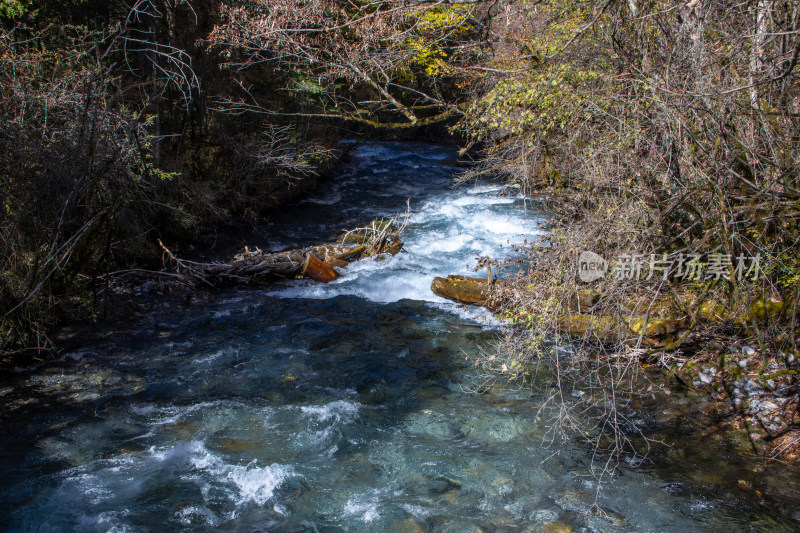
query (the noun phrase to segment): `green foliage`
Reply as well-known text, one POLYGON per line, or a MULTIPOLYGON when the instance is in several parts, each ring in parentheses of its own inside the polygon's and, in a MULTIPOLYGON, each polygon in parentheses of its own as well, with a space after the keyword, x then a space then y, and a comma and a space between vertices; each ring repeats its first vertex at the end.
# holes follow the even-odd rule
POLYGON ((180 176, 182 172, 166 170, 157 166, 153 162, 153 158, 151 154, 146 154, 142 161, 137 164, 132 165, 131 169, 137 181, 148 178, 151 178, 160 181, 170 181, 180 176))
POLYGON ((31 19, 35 18, 44 11, 52 12, 58 15, 58 9, 63 8, 65 4, 70 5, 88 4, 88 0, 0 0, 0 22, 5 21, 14 21, 20 19, 27 18, 31 19))
POLYGON ((783 289, 791 291, 797 290, 800 285, 800 254, 795 250, 787 250, 782 252, 773 258, 768 258, 766 267, 764 273, 767 278, 776 280, 777 285, 783 289))
POLYGON ((7 19, 11 20, 20 18, 32 12, 35 14, 35 9, 33 6, 34 2, 30 0, 0 0, 0 20, 7 19))
POLYGON ((294 86, 295 90, 312 94, 319 95, 323 93, 324 89, 321 85, 310 78, 305 76, 300 76, 299 78, 294 80, 294 86))
MULTIPOLYGON (((545 21, 543 30, 536 33, 517 35, 516 42, 526 53, 526 60, 505 59, 496 66, 515 74, 497 79, 490 90, 472 104, 459 127, 474 139, 496 139, 495 149, 503 150, 504 146, 536 144, 564 145, 563 136, 579 137, 574 142, 588 152, 593 143, 622 145, 630 140, 620 138, 615 124, 609 124, 608 117, 620 113, 623 105, 630 105, 630 101, 621 102, 619 98, 624 86, 614 75, 605 45, 597 36, 583 31, 594 16, 589 5, 567 1, 554 1, 543 4, 543 10, 529 13, 545 21), (596 135, 580 137, 578 132, 594 129, 596 135)), ((561 170, 555 167, 549 157, 540 163, 555 181, 561 180, 561 170)), ((605 24, 605 17, 601 16, 594 21, 595 25, 605 24)))
POLYGON ((620 86, 604 72, 590 68, 586 69, 570 64, 555 64, 535 71, 525 77, 502 80, 484 97, 471 108, 466 117, 466 123, 474 127, 472 136, 482 136, 493 130, 505 135, 520 135, 533 130, 546 134, 555 128, 563 129, 578 126, 582 121, 591 120, 594 113, 606 111, 614 105, 613 96, 620 86))
POLYGON ((447 43, 453 39, 465 36, 473 29, 468 19, 469 11, 469 6, 461 5, 453 5, 451 6, 436 6, 423 11, 418 18, 416 25, 417 35, 408 38, 405 43, 413 55, 413 61, 417 66, 422 67, 425 74, 432 77, 448 71, 447 61, 451 54, 447 47, 447 43))

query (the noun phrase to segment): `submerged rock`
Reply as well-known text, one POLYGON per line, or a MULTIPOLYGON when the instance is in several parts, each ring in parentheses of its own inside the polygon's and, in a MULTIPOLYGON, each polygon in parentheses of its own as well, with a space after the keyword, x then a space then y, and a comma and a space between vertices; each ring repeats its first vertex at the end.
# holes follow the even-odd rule
POLYGON ((562 522, 554 522, 546 524, 541 527, 543 533, 572 533, 573 529, 570 525, 562 522))

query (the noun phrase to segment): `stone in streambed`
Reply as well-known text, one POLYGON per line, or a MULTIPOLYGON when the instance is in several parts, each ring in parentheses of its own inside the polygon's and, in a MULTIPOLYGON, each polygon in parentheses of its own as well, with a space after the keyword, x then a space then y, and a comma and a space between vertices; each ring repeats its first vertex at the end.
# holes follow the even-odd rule
POLYGON ((713 377, 703 372, 699 372, 698 375, 699 380, 704 384, 709 384, 713 381, 713 377))
POLYGON ((544 524, 542 527, 542 533, 572 533, 573 529, 570 525, 562 522, 553 522, 548 524, 544 524))
POLYGON ((412 516, 410 516, 400 523, 392 524, 386 531, 390 533, 423 533, 427 530, 412 516))
POLYGON ((493 413, 488 416, 478 417, 465 422, 460 428, 461 433, 466 435, 473 440, 490 445, 499 442, 508 442, 521 435, 525 434, 529 429, 525 427, 525 422, 519 418, 510 415, 502 416, 498 413, 493 413))

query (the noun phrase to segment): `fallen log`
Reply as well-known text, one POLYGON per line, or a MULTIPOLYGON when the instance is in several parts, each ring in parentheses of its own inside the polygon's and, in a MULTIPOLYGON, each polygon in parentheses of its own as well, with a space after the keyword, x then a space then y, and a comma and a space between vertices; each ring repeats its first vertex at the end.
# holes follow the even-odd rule
POLYGON ((491 309, 494 310, 489 298, 491 290, 494 285, 501 285, 506 283, 504 281, 496 280, 491 281, 486 278, 477 278, 460 275, 449 275, 447 278, 435 277, 431 287, 432 292, 441 297, 461 303, 471 305, 486 306, 491 309))
POLYGON ((393 232, 394 228, 394 224, 392 220, 374 220, 365 226, 348 231, 336 237, 337 241, 343 244, 368 244, 374 239, 376 235, 389 234, 393 232))
MULTIPOLYGON (((626 340, 642 338, 645 345, 659 346, 673 341, 671 336, 690 327, 690 321, 686 319, 669 319, 639 316, 623 317, 598 314, 578 314, 564 314, 555 318, 553 326, 556 331, 575 337, 589 337, 605 343, 621 342, 626 340)), ((446 278, 436 277, 431 286, 432 292, 444 298, 463 304, 482 306, 497 312, 497 307, 490 298, 492 287, 506 285, 505 281, 455 275, 451 275, 446 278)), ((514 312, 509 312, 508 317, 512 322, 537 323, 538 319, 533 310, 520 309, 514 312)), ((587 308, 597 302, 598 295, 587 293, 577 295, 575 302, 567 302, 563 309, 569 310, 573 303, 587 308)))
POLYGON ((304 276, 319 282, 327 283, 339 277, 333 266, 342 267, 347 265, 350 261, 365 258, 363 245, 343 247, 336 245, 320 246, 274 253, 266 253, 259 250, 246 252, 237 256, 231 263, 200 263, 179 259, 159 241, 163 250, 177 265, 179 273, 188 285, 195 286, 199 284, 217 287, 235 284, 266 284, 282 279, 290 279, 304 276))
POLYGON ((264 253, 257 249, 253 251, 247 250, 242 254, 236 255, 231 263, 200 263, 178 258, 159 240, 159 244, 163 251, 177 264, 177 274, 183 277, 184 283, 191 286, 204 285, 215 287, 242 283, 261 284, 276 280, 297 277, 301 272, 306 260, 306 253, 301 250, 292 250, 276 253, 264 253))
POLYGON ((398 235, 403 228, 395 229, 392 221, 373 223, 371 227, 354 230, 364 234, 369 231, 373 231, 371 238, 366 242, 319 245, 301 249, 296 249, 279 252, 264 252, 257 248, 252 250, 246 247, 244 251, 234 256, 231 262, 200 263, 178 258, 159 240, 158 242, 164 252, 177 266, 177 276, 185 284, 191 286, 205 285, 215 287, 237 284, 264 284, 283 279, 306 277, 322 283, 327 283, 336 279, 341 275, 333 267, 343 268, 353 261, 379 256, 387 253, 393 255, 401 251, 403 244, 398 235))
MULTIPOLYGON (((738 326, 748 332, 756 331, 754 324, 766 324, 789 320, 784 301, 773 295, 761 295, 744 304, 725 306, 717 302, 688 299, 694 312, 648 302, 644 305, 631 305, 614 314, 603 312, 600 293, 592 290, 581 290, 552 304, 546 291, 542 297, 528 305, 506 310, 502 315, 512 323, 519 323, 531 327, 535 324, 543 325, 543 319, 553 331, 578 338, 589 338, 606 344, 621 343, 642 345, 659 350, 672 350, 681 345, 700 324, 738 326), (541 301, 544 311, 537 308, 541 301)), ((447 278, 435 277, 430 289, 439 296, 459 303, 486 307, 492 311, 499 311, 498 306, 491 298, 492 287, 505 284, 501 281, 450 274, 447 278)))
POLYGON ((300 275, 322 283, 328 283, 336 279, 341 276, 332 267, 320 259, 315 255, 310 252, 306 254, 306 259, 300 275))

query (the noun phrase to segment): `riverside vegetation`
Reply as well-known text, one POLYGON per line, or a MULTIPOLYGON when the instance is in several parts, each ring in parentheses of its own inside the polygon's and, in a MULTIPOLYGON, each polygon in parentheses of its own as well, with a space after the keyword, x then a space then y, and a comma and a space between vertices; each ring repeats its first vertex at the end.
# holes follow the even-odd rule
POLYGON ((557 373, 561 386, 547 409, 557 434, 589 433, 611 463, 634 447, 616 399, 642 392, 641 368, 661 368, 692 388, 706 388, 727 409, 727 423, 748 443, 773 459, 794 460, 800 440, 797 379, 797 312, 800 299, 800 267, 798 213, 800 7, 794 1, 729 0, 656 1, 492 0, 381 2, 376 0, 211 2, 144 0, 133 2, 2 0, 0 44, 0 164, 2 168, 0 287, 2 350, 12 359, 49 349, 52 326, 68 310, 98 315, 111 282, 160 267, 159 238, 170 247, 209 242, 221 225, 259 220, 270 209, 307 190, 337 154, 333 141, 342 130, 388 136, 446 133, 477 160, 460 179, 499 174, 530 195, 545 195, 553 223, 547 240, 522 249, 531 266, 490 290, 491 305, 515 322, 499 352, 480 361, 489 379, 524 378, 542 365, 557 373), (594 252, 612 262, 621 256, 733 258, 720 275, 683 279, 676 260, 657 277, 611 275, 585 284, 577 275, 579 252, 594 252), (762 275, 737 276, 736 259, 760 257, 762 275), (594 412, 595 428, 582 426, 586 410, 594 412))

